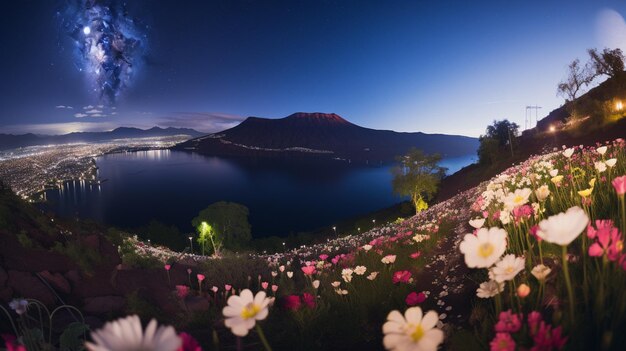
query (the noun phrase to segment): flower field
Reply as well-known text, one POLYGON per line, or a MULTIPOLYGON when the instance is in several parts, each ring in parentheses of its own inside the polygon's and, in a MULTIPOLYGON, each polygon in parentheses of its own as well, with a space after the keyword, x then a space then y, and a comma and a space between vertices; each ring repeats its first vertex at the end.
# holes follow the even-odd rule
MULTIPOLYGON (((262 253, 214 258, 186 255, 127 239, 137 253, 162 261, 162 284, 168 285, 180 312, 155 315, 162 325, 173 325, 180 333, 151 322, 143 332, 138 319, 131 317, 106 324, 86 346, 92 350, 122 349, 110 345, 133 344, 160 350, 236 349, 317 350, 435 350, 439 348, 461 350, 483 349, 500 350, 622 350, 626 342, 626 255, 624 251, 626 174, 626 145, 622 139, 596 146, 565 148, 537 156, 511 168, 491 180, 436 205, 411 218, 389 223, 359 235, 348 236, 275 254, 262 253), (131 336, 124 328, 135 330, 131 336)), ((6 342, 18 350, 28 336, 22 332, 33 309, 6 311, 16 317, 15 334, 22 338, 6 342)), ((146 324, 150 316, 138 312, 146 324)))

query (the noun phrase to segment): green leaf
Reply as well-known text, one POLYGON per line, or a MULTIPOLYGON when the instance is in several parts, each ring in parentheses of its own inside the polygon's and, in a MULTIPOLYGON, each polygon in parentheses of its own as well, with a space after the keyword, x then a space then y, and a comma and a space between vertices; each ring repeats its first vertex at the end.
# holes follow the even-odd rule
POLYGON ((84 345, 85 337, 86 332, 89 331, 89 327, 83 323, 77 322, 69 324, 61 335, 59 339, 60 345, 60 351, 77 351, 85 349, 84 345))

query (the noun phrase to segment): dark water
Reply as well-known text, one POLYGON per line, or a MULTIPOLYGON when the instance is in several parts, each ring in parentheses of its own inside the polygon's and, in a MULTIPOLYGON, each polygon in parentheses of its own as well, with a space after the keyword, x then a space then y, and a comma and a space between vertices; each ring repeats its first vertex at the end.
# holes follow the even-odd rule
MULTIPOLYGON (((106 155, 96 159, 100 178, 106 180, 99 186, 74 182, 67 183, 63 189, 48 191, 46 195, 51 206, 61 216, 76 216, 94 219, 104 224, 126 228, 139 227, 154 219, 167 224, 178 226, 182 231, 189 232, 193 230, 190 223, 200 210, 217 201, 233 201, 249 207, 253 236, 285 235, 330 225, 339 220, 381 209, 404 200, 392 193, 390 166, 379 167, 348 165, 342 162, 292 162, 262 159, 258 160, 226 159, 177 151, 161 150, 106 155)), ((467 156, 443 160, 442 165, 449 168, 449 172, 453 172, 474 161, 472 154, 467 156)))

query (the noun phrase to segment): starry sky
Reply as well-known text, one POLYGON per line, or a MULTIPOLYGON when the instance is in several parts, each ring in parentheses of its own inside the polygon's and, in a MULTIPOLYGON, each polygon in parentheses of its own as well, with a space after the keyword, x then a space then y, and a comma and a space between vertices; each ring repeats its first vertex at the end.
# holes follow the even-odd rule
POLYGON ((209 1, 153 0, 135 1, 91 0, 23 0, 3 3, 0 19, 0 132, 60 134, 75 131, 108 130, 122 125, 146 128, 154 125, 188 127, 210 132, 232 127, 248 116, 279 118, 295 112, 334 112, 359 125, 372 128, 479 136, 493 119, 509 118, 524 127, 525 106, 540 105, 539 118, 561 105, 564 99, 556 96, 556 85, 565 76, 567 64, 577 57, 587 60, 586 48, 620 47, 626 51, 626 2, 614 0, 580 1, 573 0, 535 1, 369 1, 363 0, 209 1), (104 32, 118 50, 103 48, 94 38, 104 32))

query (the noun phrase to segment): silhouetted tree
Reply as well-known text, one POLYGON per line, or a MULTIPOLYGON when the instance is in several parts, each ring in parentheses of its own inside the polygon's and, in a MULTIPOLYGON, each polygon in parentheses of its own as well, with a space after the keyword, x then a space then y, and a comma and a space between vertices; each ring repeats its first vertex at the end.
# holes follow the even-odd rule
POLYGON ((519 133, 519 125, 506 119, 498 121, 494 120, 493 124, 486 127, 486 135, 481 135, 479 139, 480 145, 478 150, 479 162, 485 164, 491 164, 499 158, 504 156, 509 152, 513 153, 513 150, 516 146, 519 133))
POLYGON ((199 234, 203 234, 203 230, 206 231, 206 226, 201 225, 205 221, 212 229, 210 238, 205 235, 203 241, 207 238, 211 239, 214 251, 219 252, 219 248, 222 246, 229 249, 235 249, 243 247, 251 241, 251 227, 248 221, 249 209, 245 206, 240 204, 229 202, 217 202, 200 211, 197 217, 192 220, 192 225, 198 230, 199 234))
POLYGON ((625 66, 624 63, 625 58, 621 49, 618 48, 614 49, 610 49, 606 48, 601 52, 594 48, 595 49, 588 49, 588 53, 590 56, 591 66, 593 70, 594 77, 601 75, 608 75, 609 77, 613 77, 624 71, 625 66))
POLYGON ((405 156, 397 157, 398 165, 391 169, 394 176, 392 183, 393 190, 398 194, 404 196, 410 196, 416 212, 417 213, 429 207, 425 201, 429 201, 436 191, 440 181, 447 169, 438 165, 441 159, 440 154, 426 155, 420 150, 413 148, 405 156))
POLYGON ((557 91, 557 95, 560 95, 564 97, 569 101, 574 101, 583 86, 589 84, 595 77, 593 69, 588 65, 581 66, 579 59, 575 59, 568 67, 568 75, 565 80, 558 84, 557 91))

